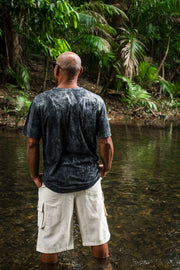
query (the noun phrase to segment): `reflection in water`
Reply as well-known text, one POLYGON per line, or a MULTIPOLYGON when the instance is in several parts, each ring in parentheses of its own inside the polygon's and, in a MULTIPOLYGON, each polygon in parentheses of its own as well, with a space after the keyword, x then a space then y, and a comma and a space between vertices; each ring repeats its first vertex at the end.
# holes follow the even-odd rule
MULTIPOLYGON (((115 155, 112 170, 102 182, 105 196, 105 201, 108 214, 108 220, 111 233, 111 240, 109 244, 111 265, 106 269, 133 270, 171 270, 180 269, 180 262, 178 245, 179 233, 179 197, 180 153, 180 132, 176 131, 130 128, 111 125, 115 149, 115 155)), ((40 269, 39 257, 35 250, 36 242, 36 215, 37 191, 29 176, 26 160, 26 139, 21 135, 10 132, 0 132, 0 209, 1 213, 0 218, 0 270, 25 269, 31 270, 40 269)), ((81 246, 81 241, 77 221, 74 225, 75 243, 75 250, 59 254, 59 263, 56 269, 71 269, 75 270, 82 269, 101 269, 92 258, 90 248, 81 246)))

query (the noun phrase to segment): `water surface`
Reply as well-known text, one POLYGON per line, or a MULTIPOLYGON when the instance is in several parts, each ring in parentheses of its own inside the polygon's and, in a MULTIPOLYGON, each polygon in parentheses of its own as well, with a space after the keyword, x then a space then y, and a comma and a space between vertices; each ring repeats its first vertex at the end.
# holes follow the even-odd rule
MULTIPOLYGON (((180 131, 147 129, 143 128, 129 128, 111 124, 115 153, 112 170, 102 182, 105 198, 105 202, 108 213, 108 219, 111 235, 111 240, 109 244, 112 269, 133 270, 180 270, 179 233, 179 201, 180 195, 179 191, 180 161, 180 131)), ((36 225, 37 191, 29 176, 26 158, 26 139, 20 133, 0 131, 0 234, 0 269, 5 270, 18 269, 39 269, 39 254, 35 251, 37 231, 36 225)), ((59 269, 85 269, 93 262, 89 247, 81 247, 81 240, 76 220, 74 225, 75 247, 73 251, 64 252, 59 255, 59 269)))

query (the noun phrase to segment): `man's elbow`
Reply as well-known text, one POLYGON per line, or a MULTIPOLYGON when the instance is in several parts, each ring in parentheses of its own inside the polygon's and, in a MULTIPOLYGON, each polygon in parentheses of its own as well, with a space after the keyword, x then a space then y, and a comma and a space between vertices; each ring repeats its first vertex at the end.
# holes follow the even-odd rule
POLYGON ((112 144, 112 139, 110 135, 109 137, 105 138, 100 138, 100 143, 104 144, 108 144, 106 145, 110 144, 108 145, 112 144))
POLYGON ((38 147, 39 147, 39 139, 28 138, 27 141, 27 149, 30 149, 28 150, 33 149, 34 149, 38 147))
POLYGON ((108 138, 104 138, 100 139, 100 144, 102 145, 108 150, 112 152, 112 156, 114 151, 112 139, 111 137, 106 137, 108 138))

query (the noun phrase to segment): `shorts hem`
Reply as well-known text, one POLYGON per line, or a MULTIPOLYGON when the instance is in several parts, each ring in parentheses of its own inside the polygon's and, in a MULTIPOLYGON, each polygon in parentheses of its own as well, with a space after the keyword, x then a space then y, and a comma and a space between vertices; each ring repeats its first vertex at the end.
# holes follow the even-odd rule
POLYGON ((56 249, 50 250, 52 249, 46 250, 40 248, 36 248, 36 251, 42 253, 50 254, 55 253, 59 253, 70 250, 74 249, 74 245, 64 248, 56 249))
POLYGON ((109 242, 110 238, 110 236, 105 240, 103 241, 89 242, 82 243, 83 246, 97 246, 105 244, 105 243, 109 242))

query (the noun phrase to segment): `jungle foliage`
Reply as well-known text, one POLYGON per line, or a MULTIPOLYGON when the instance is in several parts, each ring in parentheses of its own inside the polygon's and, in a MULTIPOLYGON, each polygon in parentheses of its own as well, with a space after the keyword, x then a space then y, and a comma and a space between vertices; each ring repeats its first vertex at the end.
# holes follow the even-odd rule
POLYGON ((157 109, 156 103, 152 97, 152 90, 154 85, 159 91, 160 96, 163 94, 170 97, 171 102, 180 90, 179 78, 180 74, 179 60, 180 58, 180 34, 179 30, 180 24, 180 4, 179 0, 154 0, 150 1, 142 0, 126 0, 122 1, 118 4, 114 1, 93 1, 87 2, 79 0, 72 1, 58 0, 0 0, 0 6, 1 10, 0 19, 0 58, 1 62, 0 71, 0 76, 6 77, 6 81, 14 79, 17 85, 26 92, 30 89, 30 78, 29 74, 31 59, 33 54, 39 55, 39 57, 44 57, 44 81, 42 89, 45 90, 47 77, 51 61, 64 51, 71 50, 79 54, 83 60, 85 75, 96 81, 97 85, 103 85, 102 94, 108 93, 109 89, 117 89, 118 92, 121 84, 121 91, 124 91, 124 99, 120 101, 126 102, 130 106, 142 106, 147 107, 153 110, 157 109))

